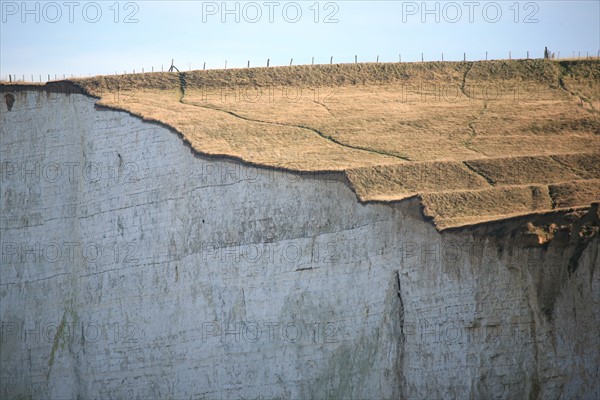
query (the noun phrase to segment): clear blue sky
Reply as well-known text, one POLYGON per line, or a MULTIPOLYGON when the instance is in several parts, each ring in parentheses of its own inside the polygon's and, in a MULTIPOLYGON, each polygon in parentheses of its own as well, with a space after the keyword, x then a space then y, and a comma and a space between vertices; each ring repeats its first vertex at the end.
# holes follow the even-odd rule
POLYGON ((246 66, 248 59, 252 66, 264 66, 268 57, 273 65, 288 65, 292 57, 295 64, 309 64, 314 55, 316 63, 328 63, 331 55, 335 62, 353 62, 356 53, 361 61, 374 61, 379 54, 381 62, 397 61, 401 52, 403 61, 420 61, 422 51, 426 60, 440 60, 443 51, 445 60, 461 60, 465 51, 469 60, 484 59, 487 50, 490 58, 507 58, 510 49, 514 58, 524 58, 528 49, 532 57, 541 57, 545 45, 562 58, 576 53, 597 55, 600 45, 600 0, 574 1, 414 1, 244 1, 54 1, 28 1, 24 7, 21 1, 0 1, 1 18, 0 37, 0 79, 7 79, 8 74, 44 76, 51 74, 84 76, 154 68, 168 67, 172 58, 181 70, 200 69, 205 61, 208 68, 222 68, 227 59, 229 68, 246 66))

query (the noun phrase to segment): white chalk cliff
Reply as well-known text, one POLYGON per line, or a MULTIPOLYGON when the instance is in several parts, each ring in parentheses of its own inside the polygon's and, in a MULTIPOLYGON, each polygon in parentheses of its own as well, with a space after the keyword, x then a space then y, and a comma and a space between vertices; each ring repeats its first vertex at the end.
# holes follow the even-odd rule
POLYGON ((439 232, 423 215, 417 199, 387 204, 360 204, 342 174, 299 174, 249 166, 233 161, 199 156, 173 131, 122 112, 96 108, 95 99, 79 94, 50 93, 34 89, 11 92, 14 102, 0 102, 1 231, 0 304, 0 398, 18 398, 396 398, 417 399, 466 398, 600 399, 600 239, 579 234, 598 225, 598 207, 574 215, 555 214, 518 218, 439 232), (573 232, 542 245, 521 230, 526 222, 540 223, 572 218, 573 232))

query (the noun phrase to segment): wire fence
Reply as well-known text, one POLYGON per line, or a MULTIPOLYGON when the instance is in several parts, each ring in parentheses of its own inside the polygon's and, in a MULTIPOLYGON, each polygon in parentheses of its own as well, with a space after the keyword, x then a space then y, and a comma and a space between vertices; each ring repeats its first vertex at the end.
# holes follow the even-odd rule
MULTIPOLYGON (((590 55, 590 52, 574 51, 568 55, 563 53, 561 58, 561 52, 544 54, 542 56, 530 54, 530 50, 520 54, 508 51, 507 58, 491 58, 486 50, 484 57, 469 59, 467 52, 463 53, 462 58, 452 57, 448 58, 443 52, 433 58, 427 57, 425 53, 420 53, 420 57, 415 58, 414 56, 403 59, 402 53, 398 53, 398 60, 381 61, 385 63, 396 62, 411 62, 460 61, 467 62, 490 60, 506 60, 529 59, 537 59, 546 58, 554 60, 565 60, 600 59, 600 50, 598 50, 596 55, 590 55)), ((75 74, 64 74, 5 74, 1 79, 9 83, 16 82, 43 83, 47 82, 64 80, 74 78, 84 78, 93 76, 89 73, 87 75, 75 74)), ((294 64, 294 58, 291 58, 289 64, 272 65, 270 58, 263 62, 255 64, 249 60, 241 66, 235 66, 232 68, 251 68, 302 65, 321 65, 338 63, 342 64, 355 63, 380 63, 380 56, 378 55, 372 59, 362 59, 355 54, 352 61, 344 60, 336 61, 334 56, 331 56, 326 63, 315 64, 315 57, 312 57, 310 64, 294 64)), ((114 71, 114 75, 124 75, 144 73, 167 72, 186 70, 175 68, 172 62, 170 67, 165 68, 164 64, 159 67, 152 66, 148 69, 144 68, 119 71, 114 71)), ((207 62, 203 62, 196 69, 192 69, 192 62, 188 62, 187 67, 187 71, 198 70, 205 70, 228 69, 228 62, 226 59, 222 65, 207 66, 207 62)))

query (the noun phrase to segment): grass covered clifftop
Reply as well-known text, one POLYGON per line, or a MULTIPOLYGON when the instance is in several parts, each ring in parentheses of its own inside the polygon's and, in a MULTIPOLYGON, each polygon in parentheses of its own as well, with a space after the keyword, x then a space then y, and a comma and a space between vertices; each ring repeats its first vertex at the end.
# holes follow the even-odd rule
POLYGON ((346 175, 360 201, 395 201, 417 196, 439 229, 561 209, 589 207, 590 203, 600 200, 600 60, 555 61, 545 60, 503 60, 475 62, 380 63, 278 67, 104 76, 69 81, 86 93, 99 98, 99 105, 126 111, 148 120, 158 121, 180 132, 199 154, 232 157, 248 163, 294 171, 340 171, 346 175))

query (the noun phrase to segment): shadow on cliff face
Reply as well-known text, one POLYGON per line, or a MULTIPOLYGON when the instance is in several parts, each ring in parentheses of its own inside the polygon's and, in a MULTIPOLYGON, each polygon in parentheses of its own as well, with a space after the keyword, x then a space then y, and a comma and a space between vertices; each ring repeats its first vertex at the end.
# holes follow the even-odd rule
POLYGON ((582 257, 588 248, 596 243, 600 235, 600 214, 597 203, 593 203, 589 210, 575 210, 565 213, 550 213, 504 221, 504 223, 492 223, 480 229, 474 229, 474 236, 494 241, 500 258, 505 251, 518 252, 521 263, 525 266, 533 284, 540 311, 551 322, 554 318, 554 311, 557 298, 561 293, 566 283, 572 279, 582 265, 582 257))
POLYGON ((4 96, 8 111, 11 111, 14 103, 15 101, 15 96, 11 93, 6 93, 4 96))
POLYGON ((568 224, 563 224, 558 227, 554 223, 537 234, 540 245, 540 255, 538 268, 531 271, 534 277, 540 310, 549 320, 553 320, 556 300, 560 294, 565 283, 571 279, 581 265, 581 259, 584 252, 598 237, 600 230, 600 222, 598 208, 598 203, 594 203, 588 212, 576 212, 566 216, 568 224))

